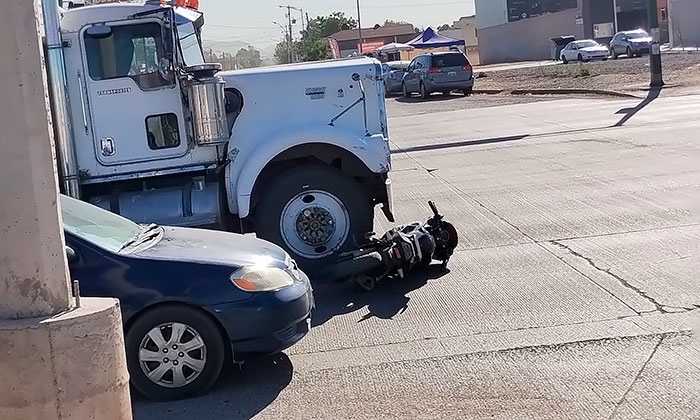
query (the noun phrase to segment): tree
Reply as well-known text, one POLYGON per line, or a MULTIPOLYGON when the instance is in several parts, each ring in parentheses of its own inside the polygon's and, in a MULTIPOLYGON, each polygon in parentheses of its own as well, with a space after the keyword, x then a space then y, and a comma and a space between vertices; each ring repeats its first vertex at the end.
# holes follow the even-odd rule
POLYGON ((396 21, 388 19, 384 21, 383 27, 392 26, 408 25, 411 23, 404 21, 396 21))
POLYGON ((236 53, 235 59, 237 66, 243 68, 253 68, 262 66, 262 61, 260 51, 249 45, 247 48, 242 48, 236 53))
MULTIPOLYGON (((301 40, 292 43, 293 57, 303 61, 317 61, 331 58, 330 46, 327 37, 342 30, 353 29, 357 28, 357 22, 354 18, 346 16, 343 12, 335 12, 327 16, 319 16, 309 21, 306 29, 301 34, 301 40)), ((288 52, 288 34, 284 40, 277 45, 275 51, 275 58, 278 64, 289 63, 288 52)))
POLYGON ((275 60, 277 64, 286 64, 290 63, 289 57, 288 46, 289 48, 288 42, 284 41, 277 44, 275 48, 274 55, 275 60))
POLYGON ((439 26, 437 30, 439 31, 443 31, 452 29, 452 25, 446 24, 442 24, 444 25, 439 26))

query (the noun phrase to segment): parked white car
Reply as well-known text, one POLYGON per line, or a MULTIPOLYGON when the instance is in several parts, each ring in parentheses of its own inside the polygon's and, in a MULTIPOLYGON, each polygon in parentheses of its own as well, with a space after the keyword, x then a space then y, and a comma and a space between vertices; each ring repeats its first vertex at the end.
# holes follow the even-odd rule
POLYGON ((607 60, 609 56, 609 49, 593 40, 580 40, 570 42, 561 52, 560 58, 563 63, 566 64, 571 61, 587 62, 593 60, 607 60))

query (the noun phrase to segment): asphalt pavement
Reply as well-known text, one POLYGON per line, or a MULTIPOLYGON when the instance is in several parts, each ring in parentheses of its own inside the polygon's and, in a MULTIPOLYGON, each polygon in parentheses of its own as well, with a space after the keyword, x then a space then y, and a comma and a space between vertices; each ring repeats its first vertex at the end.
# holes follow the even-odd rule
MULTIPOLYGON (((700 342, 693 330, 700 329, 700 199, 700 96, 651 97, 645 100, 597 99, 568 99, 490 106, 414 113, 406 107, 426 104, 389 102, 396 212, 400 223, 428 218, 427 200, 432 198, 461 234, 461 243, 446 274, 435 267, 404 280, 388 282, 372 293, 362 293, 350 285, 318 286, 314 328, 308 337, 282 355, 231 369, 212 392, 199 398, 172 403, 153 403, 134 397, 135 419, 369 419, 700 419, 700 342)), ((379 215, 376 230, 391 226, 379 215)), ((456 98, 449 101, 471 101, 475 98, 456 98)))

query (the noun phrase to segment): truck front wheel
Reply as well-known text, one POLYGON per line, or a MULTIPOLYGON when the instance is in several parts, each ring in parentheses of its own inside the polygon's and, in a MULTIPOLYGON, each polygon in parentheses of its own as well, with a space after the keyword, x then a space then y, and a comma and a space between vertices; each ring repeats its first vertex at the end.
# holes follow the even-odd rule
POLYGON ((312 277, 328 264, 335 262, 339 253, 363 243, 366 233, 372 231, 373 219, 373 207, 370 200, 356 182, 336 169, 325 165, 308 165, 287 170, 270 182, 265 190, 261 192, 261 198, 258 204, 254 222, 258 236, 284 247, 304 270, 312 277))

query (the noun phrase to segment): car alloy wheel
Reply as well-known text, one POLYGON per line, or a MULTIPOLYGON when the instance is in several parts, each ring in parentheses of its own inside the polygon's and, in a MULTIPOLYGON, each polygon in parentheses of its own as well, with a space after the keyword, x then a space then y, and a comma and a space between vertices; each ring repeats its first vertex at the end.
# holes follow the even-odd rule
POLYGON ((174 400, 201 394, 212 386, 220 374, 226 353, 225 342, 228 341, 214 321, 204 311, 185 305, 169 303, 150 309, 138 315, 128 328, 125 335, 126 353, 131 382, 135 389, 148 398, 155 400, 174 400))
POLYGON ((183 387, 195 381, 203 371, 207 360, 207 351, 204 341, 199 333, 191 327, 182 323, 172 322, 159 325, 150 330, 140 343, 138 358, 143 373, 154 383, 164 388, 178 388, 183 387))

